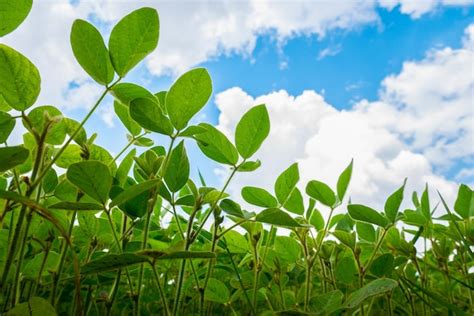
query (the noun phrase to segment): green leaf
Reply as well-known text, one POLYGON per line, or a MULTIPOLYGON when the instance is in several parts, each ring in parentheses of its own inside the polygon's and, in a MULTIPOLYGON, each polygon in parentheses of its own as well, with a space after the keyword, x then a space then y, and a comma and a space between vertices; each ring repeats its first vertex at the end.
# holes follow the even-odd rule
POLYGON ((260 167, 261 165, 261 161, 259 160, 255 160, 257 161, 245 161, 244 163, 240 164, 237 171, 240 172, 250 172, 254 171, 260 167))
POLYGON ((154 179, 133 185, 127 188, 113 198, 110 204, 110 207, 121 205, 145 192, 149 191, 155 187, 161 180, 157 179, 154 179))
POLYGON ((134 144, 137 146, 144 147, 150 147, 154 145, 154 141, 152 139, 144 137, 139 137, 139 138, 135 140, 134 144))
POLYGON ((350 163, 346 168, 341 174, 338 179, 337 184, 337 194, 339 201, 342 201, 344 197, 348 187, 351 178, 353 166, 353 158, 350 163))
POLYGON ((260 147, 269 134, 270 130, 270 120, 266 106, 263 104, 252 108, 244 114, 236 126, 235 135, 235 140, 237 149, 241 156, 246 159, 251 157, 260 147))
POLYGON ((314 209, 310 218, 310 224, 314 226, 317 229, 315 230, 321 231, 324 227, 324 220, 319 210, 315 208, 314 209))
POLYGON ((130 116, 142 127, 148 130, 162 134, 167 135, 173 135, 173 127, 170 122, 168 118, 163 114, 159 104, 148 98, 139 98, 131 101, 130 104, 130 116))
POLYGON ((12 146, 8 147, 0 147, 0 172, 4 172, 15 167, 24 163, 27 159, 29 155, 29 151, 22 146, 12 146))
POLYGON ((44 177, 42 182, 43 186, 42 188, 45 193, 52 193, 58 184, 58 177, 56 172, 55 169, 51 168, 46 173, 44 177))
POLYGON ((339 260, 338 260, 335 271, 336 280, 342 282, 346 284, 350 284, 356 280, 357 280, 358 275, 358 271, 353 257, 351 256, 346 256, 339 260))
POLYGON ((181 141, 178 146, 175 147, 170 154, 168 165, 166 169, 164 177, 166 183, 168 187, 171 192, 177 192, 187 183, 190 173, 190 166, 185 147, 184 145, 184 141, 181 141))
POLYGON ((3 44, 0 44, 0 94, 9 106, 16 110, 21 111, 25 110, 34 104, 39 94, 41 81, 39 72, 33 63, 32 63, 24 56, 15 50, 3 44))
POLYGON ((17 305, 6 313, 7 316, 19 316, 17 315, 26 316, 42 316, 46 315, 51 316, 56 316, 57 314, 55 308, 46 300, 42 298, 38 297, 32 297, 29 301, 17 305))
POLYGON ((0 199, 4 199, 11 200, 26 206, 33 210, 40 216, 52 224, 61 234, 69 243, 70 241, 68 235, 65 230, 57 219, 50 213, 48 209, 39 204, 35 201, 30 199, 15 192, 11 191, 0 191, 0 199))
POLYGON ((403 200, 403 194, 406 183, 406 178, 403 184, 403 185, 388 198, 385 204, 384 209, 386 217, 393 223, 397 222, 396 221, 400 206, 403 200))
POLYGON ((457 196, 454 207, 455 212, 460 215, 463 219, 467 219, 474 216, 474 191, 470 189, 467 185, 461 184, 459 187, 457 196))
POLYGON ((189 126, 184 130, 177 135, 180 137, 191 137, 191 138, 195 135, 206 132, 208 130, 200 126, 192 125, 190 126, 189 126))
POLYGON ((298 164, 294 163, 279 175, 275 183, 274 188, 276 196, 278 200, 281 204, 284 204, 288 198, 298 182, 300 177, 299 175, 298 164))
POLYGON ((112 177, 109 168, 104 164, 98 161, 84 161, 70 165, 66 175, 68 180, 83 192, 104 205, 106 204, 112 183, 112 177))
POLYGON ((159 92, 154 94, 155 96, 159 101, 160 106, 164 114, 167 115, 166 102, 166 97, 167 91, 161 91, 159 92))
POLYGON ((185 259, 212 259, 216 258, 216 254, 212 252, 206 251, 181 251, 165 252, 153 250, 145 250, 137 252, 138 255, 143 256, 149 257, 155 260, 164 260, 185 259))
POLYGON ((356 230, 358 234, 359 238, 369 242, 375 242, 376 240, 376 233, 374 227, 370 224, 362 222, 357 222, 356 225, 356 230))
POLYGON ((187 72, 178 78, 166 94, 166 109, 173 125, 178 130, 183 130, 194 115, 201 110, 210 98, 212 91, 212 81, 206 69, 202 68, 197 68, 187 72))
POLYGON ((130 102, 136 99, 141 98, 145 98, 153 100, 154 103, 159 103, 159 100, 149 91, 143 87, 136 84, 130 83, 119 83, 112 87, 110 91, 114 98, 125 106, 129 106, 130 102))
POLYGON ((123 186, 128 177, 128 175, 133 164, 133 158, 135 157, 136 153, 136 149, 132 149, 125 157, 122 161, 117 169, 115 176, 116 180, 117 178, 118 185, 123 186))
POLYGON ((48 128, 47 138, 46 136, 45 142, 49 144, 56 145, 60 145, 64 143, 66 136, 68 127, 64 121, 63 123, 63 114, 56 108, 52 106, 40 106, 34 108, 28 115, 29 121, 38 134, 42 134, 48 128))
POLYGON ((75 142, 80 145, 84 145, 87 141, 87 135, 84 128, 80 127, 80 123, 72 119, 67 118, 63 118, 63 121, 66 126, 66 131, 69 136, 73 137, 74 143, 75 142), (78 132, 73 136, 73 135, 78 128, 79 128, 79 132, 78 132))
POLYGON ((103 256, 98 259, 91 261, 84 265, 81 269, 81 274, 85 275, 90 274, 99 273, 107 271, 119 269, 124 267, 149 261, 147 257, 139 255, 132 253, 125 253, 121 254, 110 254, 103 256))
POLYGON ((28 15, 31 9, 32 5, 32 0, 0 0, 0 38, 11 32, 15 30, 25 19, 28 15))
POLYGON ((117 115, 122 123, 125 127, 131 134, 131 135, 136 136, 140 134, 142 130, 142 129, 139 124, 132 119, 129 112, 129 108, 120 102, 116 100, 114 102, 114 110, 117 115))
POLYGON ((373 281, 369 283, 363 287, 350 294, 344 305, 347 308, 354 308, 360 305, 366 299, 377 295, 392 291, 398 285, 397 281, 391 279, 385 278, 381 278, 373 281))
POLYGON ((67 202, 60 202, 53 204, 48 207, 51 209, 70 210, 77 211, 97 211, 102 210, 104 209, 103 205, 95 203, 81 202, 69 202, 65 201, 67 202))
POLYGON ((61 168, 68 168, 71 164, 75 163, 83 161, 82 160, 82 156, 81 158, 82 151, 81 147, 75 144, 69 144, 63 152, 61 156, 56 160, 56 165, 61 168))
POLYGON ((157 11, 152 8, 145 7, 134 11, 127 15, 118 22, 112 30, 109 39, 109 47, 112 63, 115 70, 120 77, 124 77, 129 71, 157 47, 159 35, 159 19, 157 11))
POLYGON ((287 227, 301 227, 301 225, 289 215, 285 212, 277 208, 268 208, 258 213, 255 219, 258 222, 270 224, 278 226, 287 227))
POLYGON ((300 244, 296 240, 291 237, 285 236, 275 236, 274 248, 278 256, 278 257, 283 263, 288 264, 293 264, 299 260, 301 255, 301 249, 302 251, 300 244))
POLYGON ((384 228, 389 224, 389 221, 383 216, 372 208, 363 205, 357 204, 350 204, 347 206, 350 217, 357 221, 360 221, 377 225, 384 228))
POLYGON ((389 253, 385 253, 377 257, 372 263, 370 267, 370 272, 376 276, 378 277, 389 276, 390 276, 394 267, 394 259, 393 255, 389 253))
POLYGON ((110 60, 110 56, 100 33, 93 25, 86 21, 78 19, 73 22, 70 36, 70 40, 73 52, 76 59, 85 71, 98 83, 103 85, 107 85, 114 79, 114 69, 110 60))
POLYGON ((11 117, 8 113, 0 111, 0 143, 5 143, 8 139, 9 135, 10 135, 14 128, 16 123, 15 119, 11 117))
POLYGON ((225 135, 213 126, 202 122, 199 126, 206 128, 206 132, 195 135, 195 139, 196 139, 199 147, 204 154, 211 159, 220 163, 231 165, 236 165, 239 158, 238 153, 235 147, 228 139, 225 135))
POLYGON ((300 190, 299 189, 295 187, 287 200, 283 206, 285 209, 291 212, 299 215, 303 215, 305 210, 304 206, 303 197, 300 190))
POLYGON ((220 240, 225 239, 225 243, 227 248, 228 248, 231 253, 246 253, 250 250, 249 249, 248 243, 245 237, 236 231, 233 230, 226 232, 225 237, 220 238, 222 239, 220 240))
POLYGON ((232 216, 235 216, 239 218, 244 218, 244 215, 240 206, 240 205, 232 200, 228 199, 225 199, 221 201, 219 205, 222 210, 226 213, 232 216))
POLYGON ((146 213, 148 202, 150 197, 150 193, 146 190, 142 191, 142 189, 147 189, 148 183, 142 186, 136 187, 136 185, 130 186, 125 190, 117 186, 113 186, 110 192, 110 196, 113 202, 117 197, 119 198, 115 202, 120 209, 128 216, 133 219, 139 218, 143 217, 146 213), (123 204, 120 200, 126 200, 123 204), (129 192, 125 191, 129 190, 129 192))
POLYGON ((408 210, 408 209, 404 211, 403 216, 404 214, 403 221, 403 222, 410 225, 418 226, 422 226, 429 221, 428 220, 421 212, 422 211, 408 210))
POLYGON ((312 180, 307 184, 306 189, 306 193, 311 197, 325 205, 329 207, 333 207, 336 202, 336 195, 329 186, 322 182, 316 180, 312 180))
POLYGON ((353 250, 355 249, 356 241, 355 234, 354 232, 350 233, 345 231, 340 230, 336 230, 332 233, 340 242, 348 247, 353 250))
POLYGON ((424 217, 429 220, 431 219, 431 211, 429 197, 428 186, 426 183, 426 186, 421 198, 421 211, 424 217))
POLYGON ((60 260, 60 255, 53 251, 49 251, 46 258, 44 252, 40 252, 39 254, 35 255, 33 259, 29 260, 22 270, 22 273, 24 277, 30 280, 34 280, 39 277, 43 277, 48 275, 50 271, 55 271, 56 268, 60 260), (41 274, 40 276, 40 271, 42 268, 41 274), (44 266, 42 266, 44 262, 44 266))
POLYGON ((326 293, 317 295, 311 298, 310 303, 316 310, 320 311, 324 315, 328 314, 328 315, 333 313, 342 307, 342 300, 344 296, 342 292, 338 290, 334 290, 326 293))
POLYGON ((269 208, 277 207, 278 202, 269 192, 264 189, 256 187, 247 186, 241 189, 241 193, 244 200, 249 203, 257 206, 269 208))
POLYGON ((209 278, 207 286, 204 295, 205 300, 218 303, 223 304, 227 303, 230 299, 230 293, 228 289, 225 284, 221 281, 217 279, 213 278, 209 278))

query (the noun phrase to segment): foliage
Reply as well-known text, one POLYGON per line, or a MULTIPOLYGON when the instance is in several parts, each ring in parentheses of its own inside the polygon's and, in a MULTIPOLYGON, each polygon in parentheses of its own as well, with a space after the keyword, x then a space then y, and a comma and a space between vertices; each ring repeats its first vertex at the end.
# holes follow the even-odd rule
MULTIPOLYGON (((128 14, 112 29, 107 47, 98 29, 86 21, 76 20, 71 27, 71 46, 78 63, 105 90, 81 123, 67 118, 54 106, 34 106, 40 90, 40 74, 28 58, 9 46, 0 43, 0 139, 3 144, 0 149, 0 312, 9 315, 71 314, 86 315, 132 314, 141 315, 239 314, 243 315, 304 314, 366 315, 393 314, 474 314, 473 289, 474 191, 462 184, 452 211, 439 194, 446 215, 435 217, 427 186, 419 199, 414 192, 412 209, 401 210, 406 182, 388 197, 383 212, 361 204, 346 203, 346 194, 352 174, 353 162, 339 175, 335 189, 318 180, 309 181, 302 193, 298 165, 293 163, 275 179, 274 192, 251 186, 242 187, 241 196, 250 206, 246 209, 226 193, 229 183, 241 172, 253 172, 262 164, 254 157, 270 132, 270 119, 265 105, 258 105, 245 112, 235 129, 235 142, 213 126, 205 123, 194 124, 192 119, 206 104, 212 94, 212 81, 206 69, 196 68, 180 76, 168 90, 153 93, 133 83, 124 82, 126 75, 158 45, 159 19, 155 9, 143 8, 128 14), (130 134, 127 145, 116 157, 94 143, 96 135, 88 136, 83 126, 107 94, 113 95, 116 114, 130 134), (187 142, 195 142, 206 157, 229 167, 229 175, 222 188, 208 187, 202 175, 198 184, 190 177, 190 164, 186 149, 187 142), (27 128, 20 146, 8 146, 8 139, 17 123, 27 128), (152 132, 168 137, 167 148, 154 145, 149 136, 152 132)), ((32 1, 10 1, 0 0, 0 36, 12 31, 25 19, 32 1)))

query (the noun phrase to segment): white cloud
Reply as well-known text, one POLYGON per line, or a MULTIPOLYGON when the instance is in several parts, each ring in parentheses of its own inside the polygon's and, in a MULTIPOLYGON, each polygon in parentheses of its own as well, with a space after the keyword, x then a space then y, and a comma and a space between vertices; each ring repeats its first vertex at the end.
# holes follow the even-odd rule
POLYGON ((271 126, 270 136, 256 155, 262 162, 262 167, 253 174, 239 174, 231 189, 236 190, 244 185, 256 185, 271 189, 278 174, 295 161, 299 162, 303 186, 308 180, 318 179, 335 186, 337 177, 351 159, 355 160, 352 184, 349 191, 353 201, 364 203, 381 208, 388 195, 401 185, 404 178, 408 176, 407 197, 414 190, 422 191, 426 182, 431 185, 433 197, 436 189, 443 193, 449 202, 453 202, 456 192, 456 184, 441 175, 437 167, 452 167, 461 159, 472 159, 474 155, 474 143, 472 139, 474 132, 473 97, 474 77, 469 70, 472 66, 473 54, 467 43, 460 49, 446 48, 429 52, 424 60, 405 63, 400 73, 386 78, 382 83, 380 100, 373 102, 362 100, 349 110, 338 110, 324 101, 324 97, 313 91, 307 91, 295 97, 282 90, 254 98, 238 87, 230 89, 216 95, 216 104, 221 112, 218 127, 230 136, 242 114, 253 105, 266 103, 270 114, 271 126))
POLYGON ((342 49, 341 45, 337 45, 334 47, 328 47, 323 49, 319 52, 318 57, 317 59, 320 60, 325 59, 323 58, 334 56, 340 53, 342 49))
POLYGON ((400 12, 409 15, 415 19, 420 17, 423 15, 433 11, 437 9, 441 6, 464 6, 469 5, 474 3, 474 0, 379 0, 380 5, 386 9, 391 10, 397 6, 399 6, 400 12))
MULTIPOLYGON (((450 48, 430 51, 425 59, 419 62, 408 62, 404 63, 401 73, 387 77, 383 82, 382 100, 399 108, 398 121, 393 121, 394 128, 405 137, 412 140, 412 148, 423 152, 433 164, 443 166, 449 166, 453 159, 465 158, 474 155, 474 75, 472 68, 474 56, 468 32, 464 42, 464 47, 455 50, 450 48)), ((467 30, 473 30, 471 25, 467 30)))
MULTIPOLYGON (((106 38, 112 25, 131 10, 144 6, 156 7, 160 11, 161 25, 160 43, 157 50, 147 59, 146 66, 153 75, 171 74, 175 75, 184 71, 197 64, 224 54, 235 53, 250 57, 255 47, 257 37, 262 34, 272 34, 280 46, 292 37, 302 35, 312 35, 323 36, 329 31, 335 29, 349 30, 371 23, 380 23, 376 10, 377 1, 354 0, 350 1, 295 1, 291 2, 262 0, 232 1, 221 2, 211 1, 143 1, 83 0, 71 5, 70 0, 38 0, 33 2, 33 9, 24 23, 16 31, 1 40, 22 52, 38 66, 42 77, 42 91, 37 104, 53 104, 67 110, 79 107, 89 108, 91 99, 95 99, 99 90, 90 86, 95 85, 74 59, 69 42, 70 28, 75 18, 91 19, 99 23, 106 38), (72 81, 80 86, 68 92, 72 81)), ((385 0, 383 6, 388 7, 385 0)))

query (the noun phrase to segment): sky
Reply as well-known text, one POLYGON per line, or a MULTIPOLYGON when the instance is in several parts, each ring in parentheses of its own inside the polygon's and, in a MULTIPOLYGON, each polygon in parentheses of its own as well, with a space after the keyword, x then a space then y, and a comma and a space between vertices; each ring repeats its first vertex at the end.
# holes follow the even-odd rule
MULTIPOLYGON (((262 167, 253 173, 239 174, 228 189, 237 197, 244 185, 262 186, 271 190, 276 177, 293 162, 299 162, 302 188, 311 179, 323 180, 334 187, 339 174, 353 157, 354 172, 348 193, 353 201, 382 209, 385 198, 408 178, 407 196, 414 190, 421 191, 428 182, 433 196, 438 189, 450 202, 454 200, 459 183, 474 184, 474 0, 465 0, 261 1, 184 1, 36 0, 28 18, 18 29, 0 40, 28 56, 38 66, 42 79, 42 89, 37 105, 52 104, 60 108, 66 116, 81 119, 101 92, 101 87, 90 79, 75 60, 69 42, 70 27, 76 18, 86 19, 97 25, 107 42, 111 28, 122 17, 134 9, 145 6, 155 7, 160 15, 160 40, 157 49, 125 78, 126 82, 138 83, 155 92, 167 89, 179 75, 194 67, 207 67, 213 80, 213 96, 193 122, 209 121, 233 139, 234 128, 241 116, 254 105, 265 103, 270 114, 271 131, 267 140, 255 156, 262 161, 262 167)), ((108 97, 87 125, 88 133, 98 132, 97 143, 116 153, 126 144, 126 132, 113 112, 112 99, 108 97)), ((220 186, 230 171, 206 159, 191 141, 187 141, 194 177, 200 169, 209 185, 220 186)), ((164 144, 164 139, 156 137, 156 144, 164 144)), ((20 139, 21 131, 17 129, 15 138, 20 139)))

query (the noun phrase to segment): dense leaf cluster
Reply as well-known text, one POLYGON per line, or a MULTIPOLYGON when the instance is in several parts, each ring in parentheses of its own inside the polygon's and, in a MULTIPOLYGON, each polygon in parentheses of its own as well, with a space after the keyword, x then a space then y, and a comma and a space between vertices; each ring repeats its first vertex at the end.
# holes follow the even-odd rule
MULTIPOLYGON (((285 314, 352 315, 408 314, 412 315, 473 314, 473 291, 474 191, 461 184, 453 210, 439 197, 441 205, 431 206, 427 186, 420 197, 413 193, 411 209, 401 210, 405 183, 387 199, 383 211, 348 201, 346 195, 352 172, 352 161, 340 175, 335 189, 316 179, 300 187, 298 164, 292 164, 276 178, 273 192, 250 186, 242 187, 241 196, 252 207, 245 209, 225 192, 229 184, 240 172, 252 172, 262 164, 254 156, 270 132, 270 120, 265 105, 257 105, 244 114, 236 127, 233 141, 213 126, 205 123, 194 124, 193 118, 206 104, 212 93, 212 81, 204 68, 193 69, 179 77, 168 90, 153 93, 138 85, 124 81, 126 74, 157 47, 159 32, 159 18, 155 9, 143 8, 128 14, 114 26, 106 45, 99 31, 87 21, 76 20, 71 29, 71 44, 74 55, 81 66, 105 90, 81 123, 66 117, 54 106, 34 106, 40 90, 40 74, 34 65, 18 51, 0 43, 0 143, 0 205, 0 312, 9 315, 69 314, 88 315, 192 315, 262 315, 285 314), (107 95, 113 95, 116 114, 129 133, 127 146, 116 156, 94 143, 96 135, 88 135, 83 126, 107 95), (222 188, 208 187, 202 175, 197 183, 190 178, 190 165, 184 139, 196 143, 206 157, 229 167, 229 175, 222 188), (9 136, 18 122, 26 128, 22 145, 8 146, 9 136), (154 132, 168 137, 167 148, 156 144, 147 136, 154 132), (446 211, 440 218, 434 215, 437 207, 446 211)), ((0 1, 0 37, 12 31, 27 17, 32 0, 0 1)))

